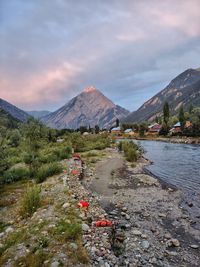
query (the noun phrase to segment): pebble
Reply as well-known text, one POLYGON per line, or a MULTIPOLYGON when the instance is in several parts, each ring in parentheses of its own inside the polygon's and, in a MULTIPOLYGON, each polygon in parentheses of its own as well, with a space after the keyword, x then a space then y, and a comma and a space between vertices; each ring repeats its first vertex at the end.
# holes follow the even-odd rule
POLYGON ((9 227, 4 231, 8 234, 9 233, 11 233, 15 230, 11 227, 9 227))
POLYGON ((143 234, 138 230, 134 230, 133 229, 132 234, 137 236, 141 236, 143 234))
POLYGON ((189 246, 194 249, 198 249, 200 247, 197 245, 193 244, 189 246))
POLYGON ((70 207, 70 203, 67 202, 65 203, 61 206, 65 209, 69 207, 70 207))
POLYGON ((83 223, 82 226, 82 230, 86 232, 90 230, 90 228, 87 224, 83 223))
POLYGON ((146 240, 143 240, 141 243, 141 244, 144 249, 148 249, 150 247, 150 243, 146 240))
POLYGON ((69 246, 72 250, 77 250, 78 248, 78 247, 76 243, 70 243, 69 246))
POLYGON ((130 217, 127 213, 125 216, 126 220, 130 220, 130 217))
POLYGON ((55 262, 52 262, 50 266, 53 267, 58 267, 59 266, 59 262, 57 261, 53 261, 55 262))
POLYGON ((173 239, 168 240, 166 243, 167 246, 170 247, 174 246, 175 247, 179 247, 180 246, 180 242, 176 239, 173 238, 173 239))

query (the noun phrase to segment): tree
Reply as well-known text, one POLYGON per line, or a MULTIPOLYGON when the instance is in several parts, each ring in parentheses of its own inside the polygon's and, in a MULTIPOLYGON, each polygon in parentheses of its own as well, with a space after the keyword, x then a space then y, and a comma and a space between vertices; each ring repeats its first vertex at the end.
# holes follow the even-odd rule
POLYGON ((168 125, 170 113, 169 115, 169 106, 167 100, 164 104, 163 109, 163 119, 165 124, 168 125))
POLYGON ((99 126, 97 125, 95 125, 95 134, 98 134, 100 130, 99 126))
POLYGON ((192 104, 192 102, 189 107, 189 114, 191 114, 194 108, 192 104))
POLYGON ((185 118, 183 106, 181 106, 179 112, 179 121, 181 126, 181 130, 185 129, 184 128, 186 119, 185 118))
POLYGON ((119 127, 119 119, 117 117, 116 122, 116 127, 119 127))
POLYGON ((10 136, 9 139, 9 144, 14 147, 17 147, 19 145, 21 137, 20 133, 18 129, 16 129, 12 131, 10 136))

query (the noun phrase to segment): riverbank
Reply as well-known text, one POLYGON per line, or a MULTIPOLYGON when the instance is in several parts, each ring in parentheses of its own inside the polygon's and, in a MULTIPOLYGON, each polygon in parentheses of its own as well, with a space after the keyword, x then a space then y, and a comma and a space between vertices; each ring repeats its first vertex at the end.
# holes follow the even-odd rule
POLYGON ((200 258, 199 248, 200 240, 200 231, 193 228, 191 219, 185 210, 180 207, 180 203, 182 198, 182 192, 160 184, 158 180, 144 173, 143 168, 147 161, 143 158, 134 166, 126 162, 121 155, 115 150, 111 150, 108 158, 105 159, 95 165, 95 175, 86 186, 95 191, 98 195, 101 206, 107 211, 109 219, 114 220, 119 226, 119 231, 123 232, 124 236, 124 240, 118 246, 122 253, 118 256, 119 262, 119 266, 199 266, 200 258), (116 163, 119 164, 116 169, 116 163))
MULTIPOLYGON (((1 255, 0 265, 5 267, 26 266, 36 267, 45 266, 49 267, 69 266, 78 267, 85 266, 114 267, 125 266, 129 267, 152 266, 173 266, 199 266, 199 252, 200 232, 193 228, 188 213, 179 207, 182 196, 181 191, 172 189, 168 185, 162 186, 157 179, 143 172, 143 167, 149 163, 144 157, 134 164, 127 163, 122 155, 115 148, 108 148, 103 151, 93 151, 81 154, 86 164, 84 181, 80 181, 78 175, 69 176, 65 174, 53 176, 41 184, 42 205, 30 218, 22 218, 19 214, 19 209, 22 197, 27 187, 27 183, 20 183, 6 186, 1 193, 1 220, 0 246, 1 255), (94 222, 102 219, 108 219, 115 223, 115 229, 108 227, 99 228, 94 226, 94 222), (77 203, 81 200, 86 200, 90 206, 86 213, 78 208, 77 203), (81 227, 82 231, 77 233, 77 224, 81 227), (79 234, 74 238, 74 234, 79 234)), ((73 159, 63 161, 64 167, 69 168, 73 163, 73 159)))
POLYGON ((151 135, 153 136, 148 135, 148 136, 141 137, 137 136, 129 137, 124 136, 120 137, 116 137, 116 139, 122 140, 120 139, 137 140, 144 140, 155 141, 159 141, 171 143, 189 144, 200 144, 200 138, 198 137, 163 137, 157 136, 151 135))

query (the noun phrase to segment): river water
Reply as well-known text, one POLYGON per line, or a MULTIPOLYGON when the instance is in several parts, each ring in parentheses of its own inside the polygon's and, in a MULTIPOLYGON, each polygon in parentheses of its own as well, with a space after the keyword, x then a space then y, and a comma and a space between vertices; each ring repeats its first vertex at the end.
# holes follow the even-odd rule
POLYGON ((183 191, 183 198, 180 204, 182 208, 188 211, 192 219, 192 223, 193 227, 200 230, 200 145, 179 144, 169 143, 159 141, 155 141, 139 140, 141 141, 134 141, 141 146, 142 146, 145 152, 145 157, 153 162, 153 164, 146 166, 145 169, 158 178, 164 182, 170 184, 183 191))
POLYGON ((158 177, 165 182, 169 183, 177 187, 186 191, 196 192, 200 192, 200 145, 179 144, 169 143, 157 141, 152 141, 142 140, 136 142, 144 148, 145 152, 145 157, 154 162, 152 165, 146 166, 146 169, 150 171, 154 175, 158 177))

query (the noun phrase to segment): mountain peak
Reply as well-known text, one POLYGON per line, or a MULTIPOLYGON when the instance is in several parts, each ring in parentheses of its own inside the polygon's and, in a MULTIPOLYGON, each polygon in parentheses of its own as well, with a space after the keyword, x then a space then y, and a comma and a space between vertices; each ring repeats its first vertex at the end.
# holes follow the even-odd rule
POLYGON ((86 87, 83 91, 83 92, 88 93, 94 92, 98 90, 93 86, 88 86, 90 87, 86 87))

